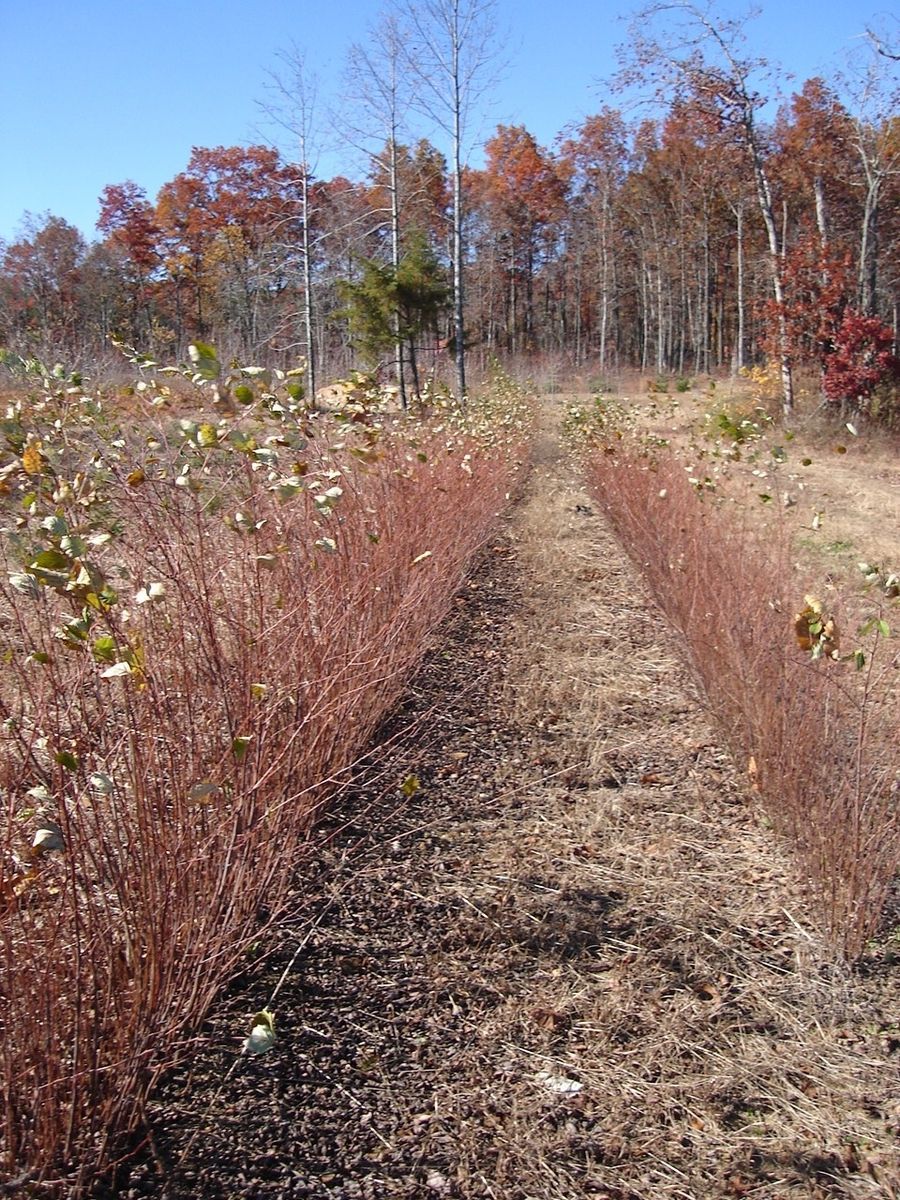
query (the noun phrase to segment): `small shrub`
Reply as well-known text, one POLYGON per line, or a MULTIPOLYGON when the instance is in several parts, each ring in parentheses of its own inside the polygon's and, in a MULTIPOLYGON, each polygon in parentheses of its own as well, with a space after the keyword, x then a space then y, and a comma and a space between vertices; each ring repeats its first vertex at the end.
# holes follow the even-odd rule
POLYGON ((866 412, 872 397, 879 385, 889 385, 900 381, 900 362, 893 352, 893 331, 877 318, 864 316, 848 309, 833 335, 824 360, 823 389, 829 400, 855 412, 866 412))

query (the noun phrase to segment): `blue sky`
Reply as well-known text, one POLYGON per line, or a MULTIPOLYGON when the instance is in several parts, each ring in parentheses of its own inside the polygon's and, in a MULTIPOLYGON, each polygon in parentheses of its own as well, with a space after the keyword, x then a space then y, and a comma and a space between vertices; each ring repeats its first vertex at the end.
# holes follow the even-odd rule
MULTIPOLYGON (((341 71, 348 43, 362 38, 383 7, 373 0, 91 0, 0 0, 2 67, 0 74, 0 144, 4 156, 0 193, 0 239, 12 240, 26 211, 55 213, 94 237, 98 195, 106 184, 133 179, 153 198, 161 185, 185 168, 192 146, 234 145, 260 140, 257 101, 265 97, 266 74, 277 67, 277 52, 296 42, 320 77, 320 106, 339 103, 341 71)), ((507 66, 480 120, 486 137, 498 122, 525 124, 543 144, 551 144, 562 128, 596 111, 610 97, 601 84, 615 67, 614 47, 623 40, 630 4, 597 0, 498 0, 498 25, 507 66)), ((761 16, 751 26, 753 48, 779 62, 800 81, 814 74, 829 74, 840 65, 842 52, 859 40, 867 24, 884 22, 885 4, 844 0, 763 0, 761 16)), ((360 174, 356 159, 336 151, 320 162, 320 175, 360 174)), ((745 11, 728 0, 722 0, 721 11, 745 11)))

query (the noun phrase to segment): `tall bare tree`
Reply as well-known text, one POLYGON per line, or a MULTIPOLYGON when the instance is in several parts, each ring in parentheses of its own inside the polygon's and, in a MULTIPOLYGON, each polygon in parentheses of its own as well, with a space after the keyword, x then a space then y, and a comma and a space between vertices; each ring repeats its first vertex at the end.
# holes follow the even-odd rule
POLYGON ((302 338, 306 359, 306 389, 311 402, 315 399, 318 375, 318 357, 315 333, 315 313, 313 283, 314 236, 312 228, 314 218, 312 202, 315 160, 319 151, 316 118, 317 82, 315 74, 307 68, 303 54, 296 46, 281 55, 283 70, 270 75, 271 101, 263 102, 260 106, 270 120, 289 134, 293 143, 294 169, 298 196, 300 232, 299 248, 303 283, 301 316, 302 338))
POLYGON ((496 0, 401 0, 403 13, 409 28, 409 43, 414 52, 409 66, 417 81, 417 101, 450 139, 450 166, 452 182, 452 272, 456 382, 458 397, 462 402, 466 395, 465 297, 464 292, 464 202, 462 180, 471 110, 492 82, 491 68, 496 64, 494 13, 496 0))
POLYGON ((875 315, 877 304, 879 251, 879 222, 886 191, 892 180, 900 175, 900 79, 897 67, 890 57, 881 52, 855 56, 843 81, 844 89, 851 98, 849 142, 858 160, 860 177, 855 181, 862 196, 862 215, 858 263, 858 297, 860 310, 867 315, 875 315))

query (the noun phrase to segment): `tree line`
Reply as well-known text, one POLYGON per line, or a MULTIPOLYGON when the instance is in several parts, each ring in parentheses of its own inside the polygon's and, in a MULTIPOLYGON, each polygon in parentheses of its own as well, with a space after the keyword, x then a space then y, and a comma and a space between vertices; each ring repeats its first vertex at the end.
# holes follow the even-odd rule
MULTIPOLYGON (((623 61, 622 82, 640 81, 659 100, 653 116, 630 120, 613 102, 563 132, 552 147, 543 147, 523 125, 499 125, 484 144, 481 168, 462 165, 462 86, 436 45, 414 64, 392 18, 350 56, 357 103, 345 117, 344 137, 366 149, 368 167, 362 178, 317 178, 310 162, 317 132, 303 59, 289 56, 273 111, 291 144, 195 148, 187 165, 151 199, 133 180, 105 187, 94 242, 58 216, 29 217, 19 238, 0 249, 0 344, 44 357, 92 360, 114 336, 153 356, 184 357, 189 342, 210 341, 242 359, 285 365, 306 358, 309 387, 361 365, 395 381, 404 396, 436 369, 465 391, 464 358, 547 356, 601 373, 626 366, 692 377, 770 360, 781 367, 786 408, 792 404, 791 373, 799 366, 815 366, 830 400, 863 403, 895 369, 900 275, 900 122, 896 80, 874 53, 853 88, 839 90, 819 77, 801 84, 767 124, 761 117, 769 96, 758 87, 761 63, 742 52, 743 30, 703 21, 700 10, 680 5, 682 41, 664 38, 657 7, 645 10, 623 61), (431 80, 429 137, 410 98, 423 90, 421 72, 431 80), (451 73, 434 81, 438 58, 451 73)), ((469 53, 470 83, 487 60, 480 41, 468 44, 453 25, 444 28, 446 46, 469 53)), ((461 0, 434 0, 439 13, 459 16, 461 0)))

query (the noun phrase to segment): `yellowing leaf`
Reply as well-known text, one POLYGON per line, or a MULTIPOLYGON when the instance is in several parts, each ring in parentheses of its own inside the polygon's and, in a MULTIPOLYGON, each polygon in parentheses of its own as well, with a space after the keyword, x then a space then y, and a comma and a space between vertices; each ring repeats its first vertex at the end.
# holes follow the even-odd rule
POLYGON ((413 773, 406 777, 401 785, 400 790, 406 798, 410 798, 416 794, 421 788, 421 784, 419 778, 413 773))
POLYGON ((34 440, 29 442, 23 451, 22 456, 22 467, 26 474, 31 475, 35 475, 41 473, 46 462, 46 460, 42 452, 42 443, 38 440, 34 440))
POLYGON ((145 481, 146 477, 145 473, 142 468, 136 468, 129 473, 126 478, 127 485, 131 487, 138 487, 145 481))

